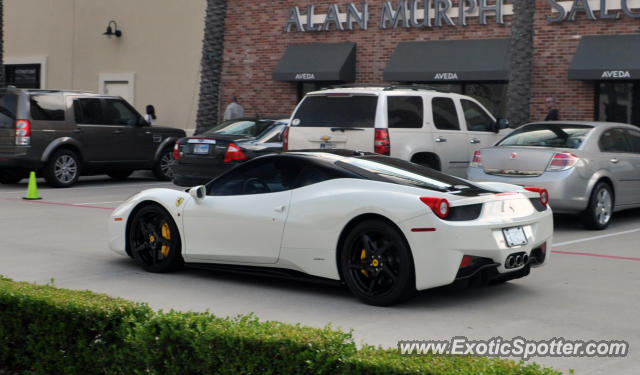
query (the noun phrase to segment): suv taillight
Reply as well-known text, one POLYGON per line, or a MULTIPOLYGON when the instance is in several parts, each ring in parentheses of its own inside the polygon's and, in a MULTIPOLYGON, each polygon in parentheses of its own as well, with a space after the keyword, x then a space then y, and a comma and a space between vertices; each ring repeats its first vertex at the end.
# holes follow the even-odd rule
POLYGON ((563 171, 572 168, 576 164, 579 159, 576 155, 572 153, 562 152, 556 152, 553 156, 547 168, 547 171, 563 171))
POLYGON ((287 126, 284 131, 283 133, 282 140, 283 140, 282 151, 286 152, 287 151, 289 146, 288 147, 289 130, 289 126, 287 126))
POLYGON ((390 141, 389 134, 387 129, 375 129, 374 152, 379 154, 386 155, 390 155, 390 141))
POLYGON ((474 153, 472 161, 470 165, 472 167, 482 167, 482 159, 481 152, 480 150, 476 150, 474 153))
POLYGON ((245 155, 239 146, 238 146, 234 143, 230 143, 227 149, 224 159, 224 163, 228 163, 235 160, 243 160, 247 159, 245 155))
POLYGON ((442 198, 430 197, 420 197, 419 199, 425 204, 430 207, 435 214, 442 219, 444 219, 448 216, 450 209, 450 205, 447 199, 442 198))
POLYGON ((173 159, 176 160, 180 159, 180 147, 178 142, 176 140, 175 146, 174 144, 173 155, 173 159))
POLYGON ((29 120, 16 120, 15 141, 16 145, 22 146, 26 146, 30 145, 31 141, 31 128, 29 120))

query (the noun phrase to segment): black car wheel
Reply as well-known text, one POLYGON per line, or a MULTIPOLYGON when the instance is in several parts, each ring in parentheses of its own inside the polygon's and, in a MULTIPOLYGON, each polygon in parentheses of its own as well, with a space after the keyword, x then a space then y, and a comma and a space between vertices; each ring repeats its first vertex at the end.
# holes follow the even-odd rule
POLYGON ((155 177, 159 180, 163 181, 167 181, 172 180, 173 176, 173 172, 171 168, 171 164, 173 159, 172 156, 172 150, 167 149, 162 152, 153 170, 155 177))
POLYGON ((78 156, 72 150, 59 150, 49 160, 43 171, 43 175, 48 184, 57 188, 65 188, 73 186, 78 180, 80 173, 80 168, 78 156))
POLYGON ((414 271, 409 248, 403 236, 389 224, 381 220, 367 220, 354 227, 346 237, 340 256, 341 268, 344 281, 353 294, 366 303, 379 306, 385 306, 401 302, 410 298, 415 294, 415 282, 414 271))
POLYGON ((169 214, 161 207, 154 205, 144 207, 136 212, 132 220, 132 223, 127 234, 128 247, 134 258, 141 267, 148 272, 161 273, 171 271, 182 265, 181 244, 179 233, 176 224, 169 214))
POLYGON ((601 230, 607 228, 612 218, 614 205, 614 196, 610 186, 606 183, 600 181, 594 188, 590 197, 589 204, 582 217, 584 226, 590 229, 601 230))
POLYGON ((131 170, 115 170, 107 173, 108 176, 115 180, 125 180, 134 172, 131 170))
POLYGON ((27 172, 22 170, 2 169, 0 172, 0 183, 5 184, 15 184, 19 182, 27 176, 27 172))

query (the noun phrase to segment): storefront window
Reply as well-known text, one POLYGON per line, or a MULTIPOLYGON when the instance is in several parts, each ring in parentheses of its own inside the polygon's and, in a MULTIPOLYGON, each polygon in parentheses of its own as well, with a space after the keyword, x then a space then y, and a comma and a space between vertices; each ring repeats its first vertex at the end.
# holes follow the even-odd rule
POLYGON ((437 83, 426 83, 428 85, 441 90, 467 95, 473 97, 486 107, 494 116, 504 118, 506 114, 507 91, 508 83, 504 82, 489 82, 485 83, 473 82, 467 83, 449 83, 445 84, 437 83))
POLYGON ((6 84, 8 85, 12 85, 18 88, 33 88, 37 89, 40 88, 40 71, 41 67, 40 64, 13 64, 11 65, 4 65, 5 70, 6 84))
POLYGON ((640 82, 596 82, 596 120, 603 121, 627 123, 640 126, 640 82))

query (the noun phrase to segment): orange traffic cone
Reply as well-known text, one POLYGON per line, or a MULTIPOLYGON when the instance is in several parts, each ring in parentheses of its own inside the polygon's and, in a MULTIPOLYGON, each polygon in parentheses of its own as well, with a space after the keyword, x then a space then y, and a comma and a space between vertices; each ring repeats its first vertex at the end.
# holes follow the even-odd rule
POLYGON ((36 177, 35 171, 31 171, 30 174, 29 179, 27 196, 22 199, 29 200, 37 200, 41 199, 38 195, 36 177))

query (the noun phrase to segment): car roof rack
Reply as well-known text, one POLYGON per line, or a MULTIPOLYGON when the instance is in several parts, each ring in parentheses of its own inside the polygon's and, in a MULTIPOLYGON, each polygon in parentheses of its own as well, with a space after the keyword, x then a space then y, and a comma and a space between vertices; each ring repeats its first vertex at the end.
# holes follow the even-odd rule
POLYGON ((413 91, 424 90, 442 92, 450 92, 448 91, 439 89, 429 85, 419 84, 400 84, 396 85, 392 84, 345 84, 341 85, 332 85, 327 88, 321 88, 324 89, 353 88, 380 88, 386 91, 390 91, 404 89, 415 90, 413 91))

